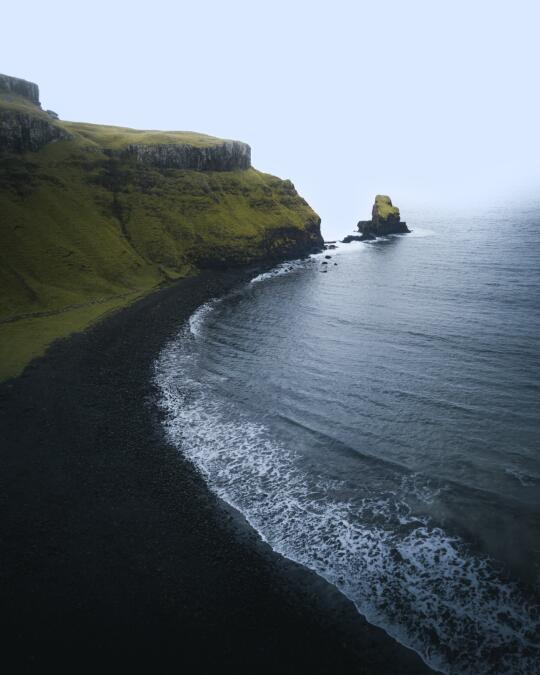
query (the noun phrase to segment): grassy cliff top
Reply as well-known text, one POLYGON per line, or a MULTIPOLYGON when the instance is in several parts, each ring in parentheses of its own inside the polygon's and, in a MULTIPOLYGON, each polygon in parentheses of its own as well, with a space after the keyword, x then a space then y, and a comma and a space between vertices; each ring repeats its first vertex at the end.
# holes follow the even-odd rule
POLYGON ((143 130, 105 125, 71 122, 61 122, 68 132, 77 133, 105 149, 120 150, 131 144, 166 145, 183 144, 199 147, 211 147, 223 143, 223 139, 204 134, 185 131, 167 131, 143 130))
POLYGON ((109 125, 104 125, 56 120, 52 121, 47 113, 25 97, 9 92, 0 92, 0 109, 29 114, 44 119, 64 129, 75 138, 97 145, 101 148, 109 150, 121 150, 132 144, 149 145, 172 145, 179 144, 202 148, 212 147, 223 143, 228 140, 200 133, 185 131, 174 131, 140 130, 109 125))
POLYGON ((28 99, 20 95, 9 92, 0 91, 0 110, 9 110, 27 113, 40 117, 45 118, 49 120, 50 118, 48 114, 28 99))
POLYGON ((378 213, 379 217, 386 220, 389 216, 394 215, 399 218, 400 214, 399 208, 393 206, 390 197, 386 195, 377 195, 375 199, 375 207, 378 213))

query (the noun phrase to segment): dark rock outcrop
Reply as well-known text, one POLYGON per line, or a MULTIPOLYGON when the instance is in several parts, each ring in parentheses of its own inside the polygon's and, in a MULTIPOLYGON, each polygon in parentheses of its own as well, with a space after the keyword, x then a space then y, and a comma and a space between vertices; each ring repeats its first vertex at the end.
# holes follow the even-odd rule
POLYGON ((260 242, 253 241, 253 246, 243 251, 239 250, 232 250, 224 244, 223 248, 213 247, 212 253, 199 255, 194 250, 192 254, 195 264, 201 269, 225 269, 244 265, 253 262, 264 261, 269 263, 304 258, 323 249, 323 240, 320 230, 320 218, 316 216, 306 222, 303 229, 287 226, 270 230, 260 242))
POLYGON ((401 221, 399 208, 395 207, 389 197, 385 195, 376 195, 375 202, 372 211, 372 221, 359 221, 357 226, 359 231, 364 235, 371 235, 372 237, 381 236, 394 233, 406 233, 410 232, 405 222, 401 221))
POLYGON ((348 235, 343 239, 341 243, 350 243, 353 241, 361 241, 375 240, 376 236, 367 231, 361 235, 348 235))
POLYGON ((312 253, 323 251, 324 243, 320 230, 321 218, 315 215, 305 223, 304 229, 300 229, 295 227, 287 227, 279 228, 270 232, 267 236, 264 245, 266 249, 266 258, 278 260, 282 257, 292 259, 305 257, 312 253))
POLYGON ((251 167, 251 149, 248 144, 237 141, 226 141, 215 145, 204 147, 197 147, 193 145, 172 143, 168 144, 129 144, 126 149, 121 151, 121 155, 135 157, 138 161, 161 168, 170 168, 190 170, 202 170, 221 171, 244 170, 251 167))
POLYGON ((360 221, 357 223, 357 227, 359 231, 369 231, 372 226, 372 221, 370 220, 368 221, 360 221))
POLYGON ((58 126, 42 114, 36 115, 16 110, 3 110, 0 116, 0 153, 20 153, 38 150, 45 145, 51 142, 70 138, 70 135, 62 127, 58 126))
POLYGON ((39 95, 39 88, 37 84, 18 78, 0 74, 0 92, 20 96, 28 100, 38 106, 40 106, 39 95))
POLYGON ((7 104, 0 112, 0 154, 19 153, 38 150, 49 142, 70 138, 70 134, 64 129, 53 122, 55 113, 42 111, 39 99, 39 88, 37 84, 18 78, 0 74, 0 94, 7 104), (21 102, 21 98, 26 100, 21 102))

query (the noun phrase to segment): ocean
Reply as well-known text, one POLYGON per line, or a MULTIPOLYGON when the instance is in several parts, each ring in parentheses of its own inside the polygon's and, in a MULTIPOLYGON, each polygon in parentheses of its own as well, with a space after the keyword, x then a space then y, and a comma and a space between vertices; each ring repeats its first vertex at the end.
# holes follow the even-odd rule
POLYGON ((344 244, 305 260, 286 263, 237 290, 200 308, 163 350, 154 369, 169 438, 193 461, 216 494, 238 509, 275 551, 308 567, 337 586, 368 620, 417 652, 432 667, 446 673, 540 673, 540 408, 540 203, 520 203, 473 211, 418 210, 406 213, 411 234, 391 236, 372 242, 344 244))

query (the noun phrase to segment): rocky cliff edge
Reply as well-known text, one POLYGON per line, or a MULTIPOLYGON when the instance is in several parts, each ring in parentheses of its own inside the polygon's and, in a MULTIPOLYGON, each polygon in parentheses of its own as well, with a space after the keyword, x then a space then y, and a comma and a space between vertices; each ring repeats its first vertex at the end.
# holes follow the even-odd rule
POLYGON ((50 339, 86 325, 90 319, 168 281, 197 273, 199 269, 278 261, 302 256, 323 248, 319 217, 298 193, 292 183, 252 168, 250 145, 191 132, 142 131, 108 126, 63 121, 40 108, 38 87, 17 78, 0 77, 0 355, 4 356, 4 374, 13 374, 50 339))

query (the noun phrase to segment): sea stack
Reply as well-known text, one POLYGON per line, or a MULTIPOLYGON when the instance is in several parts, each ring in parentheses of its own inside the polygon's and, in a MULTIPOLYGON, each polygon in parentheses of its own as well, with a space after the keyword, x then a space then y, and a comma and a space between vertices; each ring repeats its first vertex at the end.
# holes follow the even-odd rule
POLYGON ((405 222, 401 221, 399 208, 393 205, 389 196, 385 195, 377 195, 372 210, 372 217, 371 221, 358 221, 358 230, 368 238, 395 233, 406 233, 410 232, 405 222))

